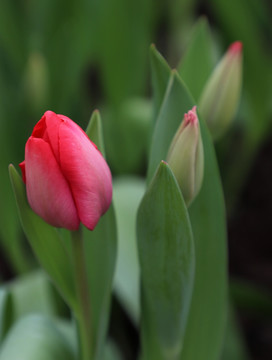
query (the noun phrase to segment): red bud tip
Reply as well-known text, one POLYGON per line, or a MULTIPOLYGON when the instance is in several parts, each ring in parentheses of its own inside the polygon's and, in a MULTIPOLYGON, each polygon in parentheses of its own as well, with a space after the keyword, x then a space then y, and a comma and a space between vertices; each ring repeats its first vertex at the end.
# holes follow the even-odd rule
POLYGON ((189 112, 184 115, 185 126, 189 124, 196 125, 197 125, 198 121, 198 120, 196 112, 196 106, 195 106, 191 109, 193 110, 187 111, 189 112))
POLYGON ((228 51, 234 54, 239 53, 241 53, 243 48, 243 43, 239 41, 235 41, 237 42, 233 42, 229 47, 228 51))

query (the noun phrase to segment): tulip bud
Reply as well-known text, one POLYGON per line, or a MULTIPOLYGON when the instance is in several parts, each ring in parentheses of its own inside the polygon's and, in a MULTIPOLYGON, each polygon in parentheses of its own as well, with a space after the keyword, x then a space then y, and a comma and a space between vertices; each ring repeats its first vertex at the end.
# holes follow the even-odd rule
POLYGON ((79 126, 66 116, 58 115, 51 111, 47 111, 35 127, 25 146, 25 160, 20 165, 24 182, 25 182, 28 201, 33 211, 51 225, 66 228, 70 230, 77 230, 81 221, 88 229, 93 230, 100 218, 110 206, 112 195, 112 180, 109 168, 101 153, 79 126))
POLYGON ((217 66, 206 83, 199 102, 199 111, 203 118, 206 122, 211 132, 213 139, 217 139, 225 133, 231 122, 235 114, 240 96, 242 79, 242 43, 238 41, 231 44, 227 52, 217 66))
POLYGON ((171 143, 167 157, 167 161, 177 180, 187 206, 189 205, 198 193, 201 187, 203 178, 204 168, 204 158, 203 147, 197 114, 196 113, 196 107, 194 106, 188 113, 184 115, 184 118, 171 143))

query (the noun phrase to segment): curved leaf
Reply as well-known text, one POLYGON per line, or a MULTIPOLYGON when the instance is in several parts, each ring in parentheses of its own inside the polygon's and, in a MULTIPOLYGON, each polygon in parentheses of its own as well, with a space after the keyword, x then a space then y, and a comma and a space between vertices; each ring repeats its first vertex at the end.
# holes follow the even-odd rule
POLYGON ((173 173, 165 162, 161 162, 157 171, 143 199, 139 208, 137 222, 137 233, 142 285, 142 334, 142 342, 143 358, 149 360, 178 359, 181 353, 193 286, 194 262, 194 252, 193 237, 187 209, 173 173))
MULTIPOLYGON (((92 341, 94 345, 94 359, 100 359, 105 343, 107 333, 110 309, 113 278, 115 268, 117 252, 117 232, 114 207, 113 203, 106 214, 100 219, 98 224, 94 230, 90 231, 85 227, 83 233, 84 238, 85 258, 89 289, 89 295, 91 306, 91 319, 93 328, 92 341)), ((87 128, 87 133, 91 140, 96 142, 97 147, 102 150, 104 156, 105 156, 103 140, 103 130, 100 116, 98 112, 94 112, 91 118, 90 123, 87 128)))
POLYGON ((73 306, 75 301, 75 297, 74 284, 70 259, 62 242, 59 232, 53 227, 44 222, 40 217, 33 212, 28 203, 26 195, 25 186, 20 176, 12 164, 9 168, 10 177, 22 226, 26 236, 34 252, 42 265, 49 275, 63 296, 67 303, 73 306))
MULTIPOLYGON (((223 194, 213 146, 207 128, 200 118, 201 131, 203 143, 205 163, 203 184, 200 192, 189 209, 189 213, 194 236, 196 261, 195 281, 189 318, 184 341, 182 356, 182 360, 201 360, 205 359, 217 360, 221 350, 225 325, 225 320, 227 309, 227 258, 225 212, 223 194)), ((173 136, 179 126, 184 114, 196 104, 176 72, 172 72, 162 105, 160 109, 154 133, 149 165, 149 179, 154 172, 156 165, 161 159, 165 159, 173 136)), ((166 71, 162 66, 160 71, 166 71)))

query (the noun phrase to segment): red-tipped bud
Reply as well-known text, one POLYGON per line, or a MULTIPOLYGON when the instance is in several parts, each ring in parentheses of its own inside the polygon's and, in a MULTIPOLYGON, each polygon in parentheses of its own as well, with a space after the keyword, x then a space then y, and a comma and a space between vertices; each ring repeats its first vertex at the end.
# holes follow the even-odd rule
POLYGON ((201 95, 199 103, 199 111, 209 128, 214 139, 218 139, 225 133, 234 117, 240 97, 242 78, 242 42, 236 41, 230 45, 228 50, 215 69, 208 80, 201 95))
POLYGON ((178 182, 186 204, 189 205, 198 193, 201 187, 204 169, 204 161, 203 148, 200 130, 199 127, 199 123, 196 111, 196 107, 192 107, 194 108, 184 115, 184 118, 174 137, 169 149, 167 160, 178 182))

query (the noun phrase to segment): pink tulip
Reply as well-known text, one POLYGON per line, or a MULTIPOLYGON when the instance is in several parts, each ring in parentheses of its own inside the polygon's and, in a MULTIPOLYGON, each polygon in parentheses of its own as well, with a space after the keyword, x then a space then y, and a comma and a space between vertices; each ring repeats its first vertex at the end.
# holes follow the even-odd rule
POLYGON ((88 229, 93 230, 98 222, 100 217, 106 212, 110 205, 112 197, 112 181, 110 169, 95 144, 90 141, 86 134, 79 126, 66 116, 58 115, 51 111, 47 111, 36 125, 25 146, 25 159, 20 165, 22 172, 23 179, 26 185, 27 196, 31 209, 52 226, 66 228, 70 230, 77 230, 81 221, 88 229))

